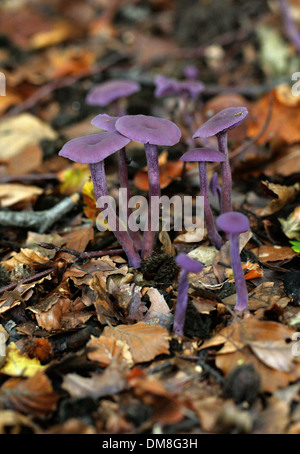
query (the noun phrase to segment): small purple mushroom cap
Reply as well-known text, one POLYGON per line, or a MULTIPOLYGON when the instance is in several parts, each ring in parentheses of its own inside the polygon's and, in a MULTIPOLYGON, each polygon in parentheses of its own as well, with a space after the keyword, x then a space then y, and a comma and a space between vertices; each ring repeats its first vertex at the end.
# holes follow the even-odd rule
POLYGON ((116 130, 120 133, 132 140, 146 144, 172 146, 179 142, 181 135, 180 129, 172 122, 168 120, 151 116, 141 115, 127 115, 119 118, 116 123, 116 130))
POLYGON ((113 132, 105 132, 77 138, 71 140, 66 143, 58 154, 75 162, 93 164, 102 161, 110 155, 126 146, 131 141, 114 130, 113 132))
POLYGON ((154 93, 157 98, 167 96, 173 96, 177 94, 178 94, 178 81, 174 79, 168 78, 164 76, 160 75, 159 75, 155 78, 154 82, 156 87, 155 89, 155 93, 154 93))
POLYGON ((116 126, 115 128, 116 121, 121 117, 116 116, 112 116, 105 114, 100 114, 98 115, 92 119, 91 124, 105 131, 116 131, 116 126))
POLYGON ((140 85, 134 81, 124 80, 111 80, 113 81, 108 81, 101 84, 95 85, 90 91, 87 96, 86 100, 88 104, 93 105, 105 106, 118 99, 132 95, 140 90, 140 85))
POLYGON ((157 98, 165 96, 179 96, 186 93, 195 99, 204 89, 204 85, 202 82, 194 80, 187 80, 179 81, 175 79, 164 77, 166 76, 157 76, 155 79, 155 83, 156 87, 155 91, 155 95, 157 98))
POLYGON ((239 234, 245 232, 249 229, 250 225, 249 220, 246 216, 241 213, 237 212, 227 212, 217 217, 217 224, 219 228, 223 231, 227 233, 234 234, 239 234))
POLYGON ((195 260, 190 258, 188 255, 181 253, 176 258, 176 263, 182 268, 188 272, 194 273, 198 273, 202 271, 203 267, 201 263, 195 260))
POLYGON ((198 129, 193 136, 193 138, 206 137, 210 137, 220 133, 224 133, 240 125, 248 113, 247 109, 244 107, 232 107, 223 110, 218 113, 212 117, 202 125, 198 129))
POLYGON ((186 161, 193 162, 191 161, 204 162, 221 162, 225 160, 225 158, 224 154, 219 151, 216 150, 211 148, 196 148, 188 151, 181 156, 180 160, 182 161, 186 161))

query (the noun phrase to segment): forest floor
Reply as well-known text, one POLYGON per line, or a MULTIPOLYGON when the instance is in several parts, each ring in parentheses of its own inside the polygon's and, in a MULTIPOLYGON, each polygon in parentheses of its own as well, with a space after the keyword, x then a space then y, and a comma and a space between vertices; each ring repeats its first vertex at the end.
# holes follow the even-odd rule
MULTIPOLYGON (((279 2, 219 0, 204 1, 156 0, 82 0, 50 1, 17 0, 0 2, 0 72, 5 75, 6 91, 0 102, 0 433, 61 434, 300 434, 300 311, 300 100, 294 75, 300 67, 300 52, 286 34, 279 2), (69 161, 57 154, 65 143, 74 138, 100 132, 90 121, 99 113, 114 115, 114 105, 104 107, 87 105, 86 95, 95 84, 118 78, 134 80, 142 89, 126 99, 127 113, 158 116, 176 122, 183 134, 179 144, 160 150, 161 187, 165 195, 199 195, 198 167, 192 164, 184 168, 178 158, 193 145, 217 146, 215 136, 203 143, 191 140, 193 134, 210 116, 228 107, 247 107, 249 112, 243 124, 229 133, 229 149, 233 180, 233 208, 247 215, 252 229, 241 237, 243 266, 249 297, 248 310, 240 315, 234 309, 236 294, 227 241, 219 252, 206 237, 199 239, 199 232, 171 231, 157 235, 154 255, 137 270, 128 266, 127 259, 112 233, 98 231, 94 221, 98 214, 88 165, 69 161), (191 66, 205 87, 198 99, 190 102, 192 124, 186 124, 180 110, 180 102, 174 97, 155 97, 155 76, 160 75, 182 80, 191 66), (189 253, 203 264, 203 272, 189 275, 188 305, 183 337, 172 332, 179 273, 174 257, 180 253, 189 253)), ((128 165, 132 194, 148 195, 147 169, 143 145, 132 141, 128 146, 128 165)), ((114 155, 105 162, 110 194, 117 195, 119 176, 114 155)), ((296 21, 300 16, 300 1, 289 1, 296 21)), ((209 179, 218 168, 213 164, 206 165, 209 179)), ((219 213, 216 197, 210 198, 215 216, 219 213)))

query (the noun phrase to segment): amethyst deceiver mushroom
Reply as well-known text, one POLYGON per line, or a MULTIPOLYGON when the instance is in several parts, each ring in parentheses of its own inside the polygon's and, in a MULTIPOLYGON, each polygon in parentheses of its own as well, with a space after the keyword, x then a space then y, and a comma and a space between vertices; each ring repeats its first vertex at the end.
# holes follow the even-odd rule
POLYGON ((207 148, 196 148, 190 150, 183 155, 179 160, 186 161, 194 161, 198 162, 199 169, 200 183, 200 193, 204 200, 204 214, 205 222, 207 230, 208 237, 213 245, 218 249, 222 248, 223 241, 217 230, 215 226, 214 218, 212 212, 209 202, 208 195, 208 186, 206 170, 206 162, 223 162, 225 158, 224 154, 219 151, 213 149, 207 148))
POLYGON ((177 256, 176 259, 177 264, 182 268, 179 278, 179 283, 177 300, 176 304, 174 320, 173 327, 173 332, 180 335, 184 335, 184 327, 185 317, 188 299, 188 289, 189 285, 188 280, 188 273, 198 273, 202 271, 203 267, 201 263, 197 261, 182 253, 177 256))
POLYGON ((240 125, 248 113, 247 109, 244 107, 231 107, 233 108, 228 108, 221 111, 212 117, 206 122, 200 126, 193 136, 193 139, 210 137, 216 135, 218 140, 219 149, 224 155, 226 159, 221 163, 222 181, 222 213, 232 211, 232 203, 231 199, 232 185, 232 180, 231 171, 228 154, 227 137, 228 131, 240 125))
POLYGON ((116 128, 119 133, 130 139, 144 144, 148 170, 149 192, 148 228, 144 233, 142 253, 142 258, 145 259, 149 257, 153 250, 155 235, 156 231, 151 229, 151 201, 152 197, 161 197, 160 178, 160 173, 158 159, 158 146, 172 146, 179 142, 181 135, 180 129, 171 121, 165 119, 139 114, 141 115, 127 115, 118 119, 116 123, 116 128))
POLYGON ((231 262, 237 293, 237 297, 235 309, 239 311, 243 311, 247 309, 248 301, 248 295, 246 283, 241 263, 239 248, 239 234, 248 231, 250 226, 248 218, 240 212, 228 212, 219 216, 216 221, 219 228, 230 235, 230 248, 231 262))
POLYGON ((166 96, 187 96, 195 100, 199 95, 205 88, 203 83, 194 79, 178 80, 159 75, 154 79, 155 85, 155 96, 158 98, 166 96))
MULTIPOLYGON (((86 102, 91 105, 95 105, 103 107, 135 93, 140 90, 140 85, 133 81, 127 80, 117 79, 104 82, 100 84, 95 85, 89 92, 86 98, 86 102)), ((121 109, 119 104, 115 104, 117 111, 117 115, 122 115, 121 109)))
MULTIPOLYGON (((127 209, 128 217, 132 211, 129 207, 129 201, 131 197, 127 165, 127 160, 125 147, 118 151, 118 164, 119 172, 120 188, 126 189, 127 199, 123 202, 127 204, 127 209)), ((105 114, 100 114, 92 119, 91 124, 105 131, 116 131, 116 122, 120 117, 116 116, 112 116, 105 114)), ((129 228, 129 232, 135 243, 135 247, 139 250, 142 249, 142 243, 139 231, 131 231, 129 228)))
MULTIPOLYGON (((126 146, 130 140, 115 131, 110 131, 77 138, 71 140, 66 143, 60 151, 59 155, 79 163, 88 163, 90 168, 94 189, 96 200, 102 197, 109 195, 106 181, 105 166, 104 161, 107 157, 126 146)), ((111 229, 123 248, 127 255, 128 259, 130 265, 136 268, 140 267, 140 256, 136 251, 132 240, 127 231, 120 231, 118 218, 116 215, 116 229, 111 229)))
POLYGON ((218 174, 216 171, 211 178, 209 184, 209 188, 213 196, 217 196, 220 208, 221 212, 222 211, 221 206, 221 195, 222 189, 220 185, 219 184, 218 178, 218 174))

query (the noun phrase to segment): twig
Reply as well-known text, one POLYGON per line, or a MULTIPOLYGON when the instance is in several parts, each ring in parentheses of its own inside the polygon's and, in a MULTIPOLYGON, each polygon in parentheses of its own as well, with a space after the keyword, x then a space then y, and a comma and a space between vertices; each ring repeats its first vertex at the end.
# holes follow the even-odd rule
POLYGON ((47 269, 38 273, 34 275, 17 282, 12 283, 5 287, 0 288, 0 294, 2 294, 6 291, 10 291, 14 289, 18 286, 23 284, 27 284, 46 276, 53 272, 55 268, 53 267, 48 269, 47 269))
POLYGON ((70 211, 72 210, 79 200, 79 196, 78 193, 64 199, 49 210, 37 211, 36 212, 32 211, 17 212, 11 211, 0 211, 0 225, 7 227, 15 227, 26 228, 34 230, 38 230, 39 233, 43 233, 49 229, 55 222, 59 220, 70 211))
POLYGON ((39 245, 39 246, 46 249, 54 249, 58 252, 64 252, 75 256, 76 257, 75 261, 89 259, 106 255, 119 255, 124 253, 124 249, 115 249, 96 251, 80 252, 74 249, 70 248, 57 246, 53 244, 49 243, 42 242, 37 244, 39 245))
POLYGON ((40 174, 35 174, 15 175, 10 175, 4 176, 0 178, 0 184, 4 184, 6 183, 18 181, 19 182, 35 181, 46 180, 57 180, 58 178, 57 174, 55 173, 40 174))

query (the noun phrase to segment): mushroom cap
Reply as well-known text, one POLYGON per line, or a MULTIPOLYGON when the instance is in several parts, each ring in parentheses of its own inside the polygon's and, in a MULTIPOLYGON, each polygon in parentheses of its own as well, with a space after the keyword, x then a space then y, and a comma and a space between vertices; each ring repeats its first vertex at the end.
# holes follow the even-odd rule
POLYGON ((187 255, 183 253, 180 253, 176 258, 176 262, 180 267, 189 272, 196 273, 198 273, 202 271, 203 267, 201 263, 191 258, 187 255))
POLYGON ((177 125, 168 120, 156 117, 139 114, 140 115, 127 115, 119 118, 116 123, 116 130, 120 133, 132 140, 146 144, 171 146, 179 142, 181 136, 181 132, 177 125))
POLYGON ((100 114, 98 115, 92 119, 91 124, 105 131, 116 131, 115 125, 116 121, 121 117, 115 116, 110 116, 106 114, 100 114))
POLYGON ((194 80, 188 80, 178 81, 178 80, 159 75, 155 79, 155 83, 156 87, 155 91, 155 95, 157 98, 165 96, 181 95, 184 93, 188 93, 192 98, 196 98, 204 89, 204 85, 202 82, 194 80))
POLYGON ((195 148, 188 151, 181 156, 180 160, 185 161, 210 162, 223 162, 225 159, 225 155, 221 152, 211 148, 195 148))
POLYGON ((129 96, 136 92, 140 91, 140 85, 133 81, 117 79, 95 85, 90 91, 87 96, 86 101, 88 104, 93 105, 105 106, 109 104, 117 99, 124 97, 129 96))
POLYGON ((156 87, 154 93, 157 98, 167 96, 173 96, 178 94, 178 82, 177 80, 160 75, 159 75, 155 78, 154 82, 156 87))
POLYGON ((243 214, 239 212, 227 212, 222 214, 218 217, 216 221, 218 228, 227 233, 236 234, 242 233, 247 231, 250 226, 249 219, 243 214))
POLYGON ((67 158, 75 162, 93 164, 103 160, 112 154, 126 146, 131 141, 115 131, 110 132, 103 132, 73 139, 67 142, 60 151, 59 155, 67 158))
POLYGON ((217 134, 222 132, 224 133, 240 125, 248 113, 247 109, 244 107, 230 107, 219 112, 208 120, 204 124, 200 126, 193 136, 193 138, 204 137, 209 137, 217 134))

